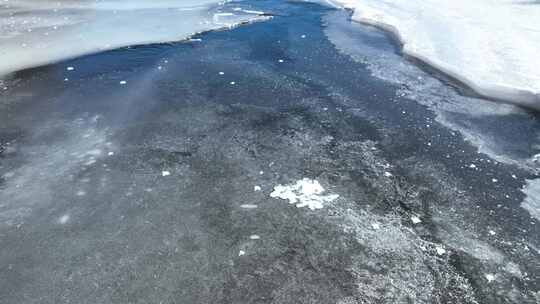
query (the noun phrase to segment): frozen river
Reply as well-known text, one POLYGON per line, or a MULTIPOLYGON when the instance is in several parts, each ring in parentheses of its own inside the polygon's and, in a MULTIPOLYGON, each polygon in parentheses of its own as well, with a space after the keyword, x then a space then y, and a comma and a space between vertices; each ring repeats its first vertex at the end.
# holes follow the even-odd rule
POLYGON ((274 17, 227 30, 196 34, 190 41, 119 48, 19 72, 4 80, 0 103, 0 303, 495 303, 537 303, 540 299, 540 231, 538 215, 537 154, 540 125, 537 116, 516 107, 468 97, 467 90, 436 77, 399 56, 399 46, 382 31, 348 21, 349 13, 314 4, 268 0, 221 4, 217 13, 240 12, 250 21, 262 11, 274 17))

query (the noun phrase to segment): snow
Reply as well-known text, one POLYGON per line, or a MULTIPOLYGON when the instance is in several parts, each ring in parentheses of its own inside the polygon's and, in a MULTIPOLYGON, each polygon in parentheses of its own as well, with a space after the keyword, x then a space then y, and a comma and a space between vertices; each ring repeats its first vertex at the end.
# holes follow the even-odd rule
POLYGON ((482 96, 503 100, 538 110, 540 109, 540 71, 535 63, 540 45, 540 5, 533 1, 504 0, 330 0, 334 4, 354 9, 353 20, 376 25, 394 33, 403 45, 403 53, 416 58, 461 81, 482 96))
POLYGON ((526 196, 522 203, 521 202, 521 207, 527 210, 531 216, 540 221, 540 179, 527 180, 527 184, 523 187, 522 191, 526 196))
POLYGON ((288 200, 290 204, 294 204, 299 208, 307 207, 312 210, 323 209, 324 203, 333 201, 340 196, 336 194, 332 194, 324 195, 325 190, 317 180, 313 180, 305 177, 304 179, 300 180, 293 184, 285 185, 286 186, 280 184, 274 187, 274 191, 269 195, 274 198, 279 198, 284 200, 288 200))
MULTIPOLYGON (((47 64, 87 54, 133 45, 185 40, 195 33, 222 28, 229 28, 245 22, 268 19, 270 17, 259 16, 251 12, 240 11, 232 13, 225 2, 217 0, 103 0, 99 1, 77 0, 46 1, 40 0, 12 0, 8 1, 0 1, 0 59, 0 76, 24 69, 47 64)), ((73 71, 75 67, 67 67, 67 71, 73 71)))
POLYGON ((411 216, 411 220, 413 224, 418 224, 422 222, 420 218, 417 216, 411 216))
POLYGON ((442 246, 436 246, 436 249, 435 247, 437 255, 443 255, 447 252, 446 251, 442 246))

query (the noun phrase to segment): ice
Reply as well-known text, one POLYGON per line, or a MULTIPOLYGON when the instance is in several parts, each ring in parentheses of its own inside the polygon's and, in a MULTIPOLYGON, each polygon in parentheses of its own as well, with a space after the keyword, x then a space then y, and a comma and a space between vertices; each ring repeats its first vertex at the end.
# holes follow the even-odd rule
POLYGON ((521 190, 526 196, 524 200, 521 205, 521 206, 529 212, 530 215, 540 221, 540 179, 534 179, 532 180, 528 180, 526 186, 521 190))
POLYGON ((481 95, 514 103, 534 109, 540 110, 540 71, 535 63, 540 45, 540 5, 535 1, 498 0, 331 0, 332 3, 355 9, 353 19, 357 21, 372 24, 393 32, 403 45, 403 52, 407 55, 414 57, 459 80, 481 95))
POLYGON ((63 224, 65 224, 69 221, 70 217, 68 214, 64 214, 66 215, 63 215, 59 218, 58 223, 63 224))
MULTIPOLYGON (((241 23, 269 18, 243 10, 236 12, 227 12, 227 2, 220 2, 216 0, 155 0, 151 1, 139 0, 104 0, 100 1, 76 0, 45 1, 41 0, 11 0, 0 2, 0 66, 0 76, 24 69, 59 61, 78 56, 133 45, 166 42, 183 40, 196 33, 221 28, 229 28, 241 23)), ((74 71, 76 67, 67 67, 67 71, 74 71)))
POLYGON ((279 198, 284 200, 288 200, 290 204, 295 204, 297 208, 307 207, 312 210, 322 209, 324 203, 333 201, 340 196, 336 194, 332 194, 324 195, 325 190, 318 181, 306 178, 302 179, 293 184, 276 186, 270 196, 274 198, 279 198))

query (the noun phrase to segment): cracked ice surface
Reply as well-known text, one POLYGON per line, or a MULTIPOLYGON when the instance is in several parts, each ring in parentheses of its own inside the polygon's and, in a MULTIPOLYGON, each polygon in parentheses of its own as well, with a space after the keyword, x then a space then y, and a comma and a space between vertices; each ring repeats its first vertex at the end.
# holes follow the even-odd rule
POLYGON ((294 204, 299 208, 307 207, 312 210, 323 209, 324 203, 333 201, 339 197, 339 195, 335 194, 322 195, 325 191, 318 181, 306 178, 303 179, 298 181, 294 184, 276 186, 270 196, 274 198, 278 198, 288 200, 290 204, 294 204))

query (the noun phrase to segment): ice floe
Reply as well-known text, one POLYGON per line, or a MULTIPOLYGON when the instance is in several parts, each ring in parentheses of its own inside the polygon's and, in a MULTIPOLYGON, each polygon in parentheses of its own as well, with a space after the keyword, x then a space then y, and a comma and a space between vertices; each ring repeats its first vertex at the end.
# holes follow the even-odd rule
MULTIPOLYGON (((234 12, 227 5, 228 1, 210 0, 164 0, 154 1, 132 0, 107 0, 93 1, 81 0, 59 1, 25 0, 0 1, 0 75, 4 75, 20 70, 96 52, 134 45, 184 40, 196 33, 221 28, 229 28, 245 22, 268 19, 257 11, 242 10, 234 12)), ((67 71, 73 71, 75 67, 68 67, 67 71)))
POLYGON ((274 187, 274 191, 269 195, 274 198, 279 198, 284 200, 288 200, 290 204, 295 204, 297 208, 307 207, 312 210, 320 209, 324 207, 324 203, 333 201, 340 196, 336 194, 330 194, 324 195, 325 190, 317 180, 313 180, 308 178, 304 178, 293 184, 285 185, 279 185, 274 187))
POLYGON ((481 0, 472 1, 466 0, 329 0, 329 2, 354 9, 353 20, 379 26, 394 33, 403 44, 403 52, 420 60, 461 81, 481 95, 501 99, 536 109, 540 109, 540 70, 534 65, 540 45, 540 5, 528 5, 527 1, 481 0))

